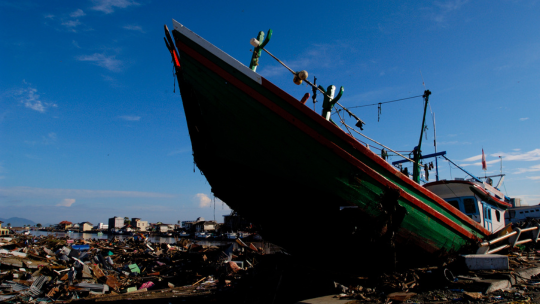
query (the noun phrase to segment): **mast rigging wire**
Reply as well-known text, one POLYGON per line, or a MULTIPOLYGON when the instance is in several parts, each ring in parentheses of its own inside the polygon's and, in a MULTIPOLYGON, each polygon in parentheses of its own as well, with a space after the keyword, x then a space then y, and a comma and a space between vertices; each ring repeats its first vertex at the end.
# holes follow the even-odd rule
POLYGON ((343 122, 341 123, 350 128, 357 133, 362 136, 369 140, 374 142, 385 148, 410 161, 413 163, 415 163, 414 160, 411 159, 401 154, 394 150, 393 150, 386 146, 370 138, 354 129, 350 126, 349 126, 342 121, 343 122))
POLYGON ((348 107, 351 108, 355 108, 371 106, 379 105, 389 103, 405 100, 415 98, 422 97, 425 95, 417 95, 419 96, 415 96, 399 99, 390 101, 382 102, 371 104, 356 106, 348 107))

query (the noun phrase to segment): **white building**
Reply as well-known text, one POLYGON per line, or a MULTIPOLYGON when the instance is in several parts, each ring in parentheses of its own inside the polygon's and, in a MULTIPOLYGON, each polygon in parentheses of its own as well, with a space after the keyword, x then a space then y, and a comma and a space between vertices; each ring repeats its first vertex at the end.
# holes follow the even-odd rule
POLYGON ((108 229, 111 230, 115 228, 122 228, 124 225, 124 218, 115 216, 115 217, 109 219, 108 229))
POLYGON ((109 225, 102 223, 100 223, 93 228, 97 229, 101 229, 103 230, 108 229, 108 227, 109 225))
POLYGON ((139 232, 140 231, 147 231, 148 225, 148 221, 141 221, 140 218, 132 218, 131 224, 132 226, 137 228, 139 232))
POLYGON ((160 224, 158 225, 159 229, 159 232, 165 232, 174 231, 174 226, 176 225, 172 224, 160 224))

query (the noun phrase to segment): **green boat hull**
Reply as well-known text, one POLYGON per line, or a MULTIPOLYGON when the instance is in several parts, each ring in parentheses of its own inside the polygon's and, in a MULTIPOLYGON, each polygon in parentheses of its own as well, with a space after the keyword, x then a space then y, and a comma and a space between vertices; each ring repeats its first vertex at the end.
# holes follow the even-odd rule
MULTIPOLYGON (((452 253, 465 250, 490 233, 436 196, 410 180, 355 140, 299 102, 264 79, 259 83, 215 55, 215 50, 209 50, 181 32, 174 30, 173 34, 180 59, 177 75, 193 148, 195 162, 207 179, 215 195, 259 227, 264 238, 294 253, 317 260, 322 257, 314 252, 314 246, 331 247, 346 267, 356 266, 366 268, 366 259, 392 260, 397 252, 398 262, 429 262, 452 253)), ((332 257, 328 250, 323 250, 325 256, 332 257)))

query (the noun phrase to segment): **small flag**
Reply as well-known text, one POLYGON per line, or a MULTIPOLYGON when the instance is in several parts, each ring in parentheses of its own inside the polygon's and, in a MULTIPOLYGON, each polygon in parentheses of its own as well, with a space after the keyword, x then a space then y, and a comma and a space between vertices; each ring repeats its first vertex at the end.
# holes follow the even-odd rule
POLYGON ((484 151, 482 148, 482 170, 486 171, 487 169, 487 165, 485 156, 484 151))

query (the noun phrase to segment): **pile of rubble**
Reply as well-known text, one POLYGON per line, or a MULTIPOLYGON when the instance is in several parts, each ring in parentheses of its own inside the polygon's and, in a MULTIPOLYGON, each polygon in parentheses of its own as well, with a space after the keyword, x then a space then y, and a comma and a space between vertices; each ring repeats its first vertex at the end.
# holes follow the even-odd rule
POLYGON ((457 303, 484 302, 493 303, 540 302, 540 252, 533 247, 529 247, 525 251, 523 247, 507 254, 475 255, 467 255, 461 256, 451 263, 436 267, 432 267, 412 269, 399 273, 382 274, 376 277, 361 277, 344 279, 348 284, 335 283, 337 289, 342 292, 333 298, 350 300, 346 303, 388 303, 392 302, 421 303, 457 303))
POLYGON ((37 303, 42 302, 72 301, 79 299, 102 301, 111 301, 137 297, 152 298, 197 297, 211 296, 218 290, 223 291, 232 288, 245 270, 257 263, 257 257, 264 255, 262 249, 242 242, 220 246, 203 246, 186 239, 179 240, 174 244, 156 244, 148 242, 144 237, 135 237, 125 240, 71 240, 67 238, 57 238, 51 235, 47 237, 18 236, 0 239, 0 301, 37 303))
POLYGON ((333 273, 331 263, 325 260, 310 266, 302 262, 302 257, 295 257, 266 246, 265 250, 240 240, 225 245, 204 246, 187 239, 181 239, 172 244, 150 242, 142 236, 121 240, 73 240, 51 236, 45 237, 15 236, 0 240, 0 302, 15 303, 74 302, 78 301, 127 303, 136 300, 140 303, 170 303, 175 298, 183 303, 297 303, 310 303, 309 298, 324 297, 318 303, 412 303, 527 302, 537 302, 540 298, 540 252, 532 246, 499 255, 469 255, 457 257, 452 263, 431 267, 417 268, 365 277, 348 273, 333 273))

